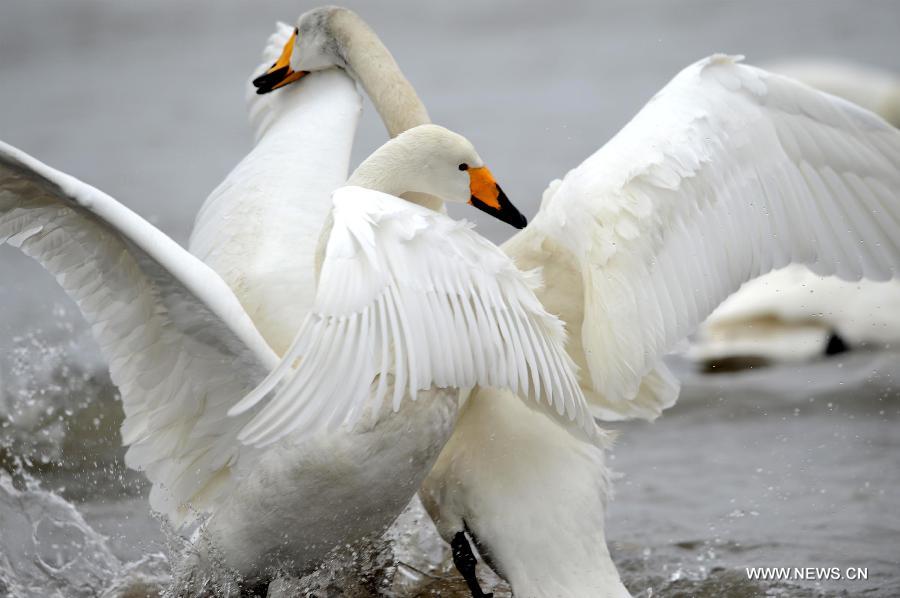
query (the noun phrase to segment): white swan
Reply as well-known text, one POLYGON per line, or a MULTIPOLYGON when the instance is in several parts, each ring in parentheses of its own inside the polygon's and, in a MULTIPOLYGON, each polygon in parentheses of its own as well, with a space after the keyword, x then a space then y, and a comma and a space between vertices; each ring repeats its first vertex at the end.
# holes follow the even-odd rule
MULTIPOLYGON (((315 253, 321 231, 331 207, 331 193, 346 182, 353 142, 361 110, 361 99, 352 80, 340 69, 330 69, 308 76, 302 84, 284 89, 279 94, 258 95, 248 81, 249 108, 256 139, 254 147, 208 197, 197 216, 187 248, 219 274, 231 288, 268 344, 280 356, 287 348, 313 302, 315 291, 315 253)), ((269 68, 293 33, 293 28, 280 23, 263 52, 263 64, 256 69, 255 76, 269 68)))
POLYGON ((745 363, 806 361, 846 349, 865 345, 896 346, 900 339, 900 284, 897 280, 883 281, 846 281, 833 276, 820 277, 799 264, 777 270, 748 282, 719 306, 701 327, 687 354, 692 359, 714 368, 745 363))
MULTIPOLYGON (((521 267, 542 267, 547 286, 538 294, 545 306, 570 324, 569 352, 582 368, 582 385, 592 400, 595 414, 610 419, 637 417, 652 419, 677 398, 678 384, 660 358, 742 282, 788 260, 814 262, 819 269, 836 269, 845 276, 883 276, 897 269, 897 245, 892 241, 900 220, 876 223, 866 208, 891 208, 888 187, 897 182, 898 141, 883 122, 860 110, 721 55, 690 66, 666 87, 615 139, 562 180, 551 184, 535 222, 503 246, 521 267), (859 233, 877 245, 856 247, 847 236, 859 233), (834 221, 845 211, 852 218, 850 232, 834 221), (838 201, 848 198, 856 203, 840 208, 838 201)), ((518 596, 627 596, 606 548, 603 516, 607 486, 602 450, 528 410, 510 392, 480 389, 466 402, 452 437, 420 493, 475 596, 481 595, 466 533, 474 537, 495 569, 509 580, 518 596)), ((270 87, 305 70, 338 66, 352 70, 324 23, 301 34, 268 81, 270 87)))
MULTIPOLYGON (((303 78, 303 85, 286 87, 275 94, 259 95, 255 86, 249 85, 250 116, 257 136, 254 148, 210 195, 196 217, 188 249, 211 267, 227 282, 267 342, 279 356, 285 351, 312 305, 315 291, 314 255, 324 221, 331 208, 331 193, 346 182, 351 149, 361 107, 360 97, 346 71, 350 71, 371 97, 380 99, 376 104, 391 136, 431 120, 422 103, 390 54, 367 25, 352 12, 329 6, 308 11, 297 20, 297 27, 304 29, 304 54, 314 60, 323 53, 339 48, 351 66, 321 69, 303 78)), ((279 22, 264 51, 262 65, 255 70, 256 80, 279 84, 268 71, 277 71, 289 82, 298 81, 304 71, 289 75, 284 70, 296 40, 295 29, 279 22)), ((441 199, 412 193, 405 199, 440 210, 441 199)))
POLYGON ((207 266, 115 200, 5 144, 0 145, 0 240, 17 246, 44 265, 79 305, 109 362, 111 377, 121 391, 126 417, 122 430, 129 465, 143 471, 152 482, 151 505, 178 523, 209 512, 204 530, 215 557, 247 578, 264 578, 278 567, 303 571, 335 545, 384 528, 410 500, 450 433, 457 409, 458 389, 484 383, 505 386, 544 400, 555 416, 600 440, 564 351, 562 325, 542 309, 532 292, 530 279, 520 274, 504 254, 463 225, 438 213, 386 194, 427 193, 446 201, 482 203, 485 209, 519 218, 467 140, 431 124, 407 132, 372 154, 335 196, 333 224, 322 259, 320 284, 306 327, 284 365, 266 380, 287 379, 270 398, 258 392, 239 402, 279 361, 223 280, 207 266), (385 404, 368 402, 369 389, 376 397, 393 396, 385 404), (290 368, 298 351, 304 355, 296 372, 290 368))
MULTIPOLYGON (((654 418, 677 398, 678 385, 660 359, 744 281, 789 262, 803 262, 819 273, 835 273, 847 279, 888 278, 900 270, 900 134, 881 119, 853 105, 722 55, 690 65, 661 90, 622 131, 561 181, 552 182, 532 223, 502 247, 523 268, 542 267, 547 286, 538 294, 547 310, 560 315, 572 333, 567 349, 581 368, 581 381, 596 415, 609 419, 632 417, 654 418)), ((477 541, 481 554, 509 581, 516 596, 628 596, 605 547, 603 512, 608 488, 602 451, 521 410, 507 391, 481 389, 464 405, 455 431, 420 492, 443 537, 465 554, 467 533, 477 541)), ((474 562, 458 559, 474 586, 474 562)))

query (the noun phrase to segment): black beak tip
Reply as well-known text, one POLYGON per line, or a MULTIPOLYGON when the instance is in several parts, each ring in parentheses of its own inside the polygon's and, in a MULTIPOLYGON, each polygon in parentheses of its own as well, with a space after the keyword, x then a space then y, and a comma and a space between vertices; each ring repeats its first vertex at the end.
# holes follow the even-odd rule
POLYGON ((513 220, 509 224, 517 229, 524 229, 528 224, 527 218, 516 210, 516 216, 510 219, 513 220))
POLYGON ((499 194, 497 199, 500 207, 497 209, 489 206, 473 195, 470 200, 473 206, 485 212, 507 224, 517 229, 522 229, 526 227, 528 222, 525 216, 512 204, 499 186, 497 187, 499 194))
POLYGON ((500 211, 499 218, 503 221, 517 229, 522 229, 526 227, 528 223, 526 218, 510 201, 498 184, 497 188, 499 192, 498 200, 500 205, 500 211))
POLYGON ((252 83, 257 89, 256 93, 261 95, 273 91, 275 86, 288 74, 288 67, 283 67, 273 71, 269 71, 259 76, 252 81, 252 83))

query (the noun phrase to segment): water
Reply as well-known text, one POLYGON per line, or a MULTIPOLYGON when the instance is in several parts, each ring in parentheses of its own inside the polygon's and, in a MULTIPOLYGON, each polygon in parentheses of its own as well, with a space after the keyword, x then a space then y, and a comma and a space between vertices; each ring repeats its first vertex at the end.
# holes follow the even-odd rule
MULTIPOLYGON (((608 513, 612 539, 629 575, 635 574, 633 589, 654 576, 667 577, 670 583, 661 585, 662 595, 671 595, 679 583, 701 580, 695 591, 708 591, 709 575, 719 570, 735 575, 752 566, 809 566, 868 567, 869 582, 828 583, 809 587, 830 595, 844 590, 853 595, 896 596, 900 590, 898 571, 900 536, 900 447, 898 385, 900 354, 864 353, 807 364, 708 377, 682 370, 686 385, 677 407, 656 423, 627 425, 610 464, 623 473, 608 513)), ((738 575, 733 579, 747 586, 746 578, 738 575)))
MULTIPOLYGON (((608 516, 612 551, 628 588, 638 596, 805 595, 895 596, 900 589, 897 550, 900 534, 900 471, 898 467, 900 404, 897 387, 900 353, 862 353, 805 365, 714 376, 696 375, 685 363, 675 362, 686 384, 680 403, 657 423, 617 425, 624 433, 609 462, 618 474, 608 516), (796 585, 748 582, 743 569, 750 566, 868 567, 868 581, 796 585)), ((123 467, 114 428, 121 416, 113 390, 103 377, 68 371, 74 388, 58 387, 39 401, 43 406, 81 401, 72 413, 30 425, 16 442, 6 441, 7 453, 25 446, 24 436, 56 438, 30 448, 20 465, 32 473, 0 477, 0 583, 12 596, 41 594, 34 587, 53 595, 123 595, 124 589, 167 586, 172 541, 148 512, 143 479, 123 467), (59 418, 69 423, 53 433, 59 418), (110 424, 96 423, 101 414, 110 424)), ((303 583, 333 589, 339 586, 346 595, 367 596, 373 587, 395 596, 466 595, 463 582, 452 574, 448 551, 419 507, 410 510, 390 532, 391 547, 378 543, 357 559, 338 554, 335 564, 303 583)), ((504 596, 505 585, 484 570, 486 586, 495 585, 496 596, 504 596)))
MULTIPOLYGON (((700 376, 681 363, 686 390, 678 406, 655 424, 627 424, 610 463, 621 475, 609 510, 610 542, 627 586, 638 596, 900 595, 900 475, 896 354, 861 354, 833 361, 725 376, 700 376), (868 582, 788 585, 746 581, 744 566, 868 566, 868 582)), ((893 2, 723 3, 719 2, 553 3, 466 0, 447 4, 350 2, 381 34, 439 122, 470 136, 522 212, 533 215, 543 187, 595 150, 683 65, 712 52, 744 53, 753 63, 803 55, 848 58, 900 72, 900 8, 893 2)), ((118 197, 183 243, 202 199, 247 150, 249 139, 241 88, 275 19, 291 19, 313 4, 161 1, 153 3, 7 0, 0 11, 0 137, 118 197)), ((73 306, 41 270, 5 246, 0 251, 0 413, 0 464, 18 475, 0 479, 0 595, 151 595, 167 583, 175 542, 147 511, 145 480, 122 465, 116 430, 122 414, 95 348, 73 306)), ((467 595, 426 517, 414 511, 394 530, 392 547, 377 543, 355 556, 337 555, 340 566, 303 582, 363 596, 374 587, 400 595, 467 595)), ((368 109, 355 152, 357 161, 384 140, 383 129, 368 109)), ((509 233, 471 209, 462 213, 498 242, 509 233)), ((501 583, 494 596, 509 595, 501 583)))

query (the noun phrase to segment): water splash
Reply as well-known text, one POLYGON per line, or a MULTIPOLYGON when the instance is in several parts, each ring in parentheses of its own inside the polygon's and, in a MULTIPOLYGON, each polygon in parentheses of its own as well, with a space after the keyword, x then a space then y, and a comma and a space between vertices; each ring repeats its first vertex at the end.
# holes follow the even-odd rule
POLYGON ((93 529, 74 506, 56 494, 42 489, 37 481, 24 473, 15 481, 7 472, 0 472, 0 520, 3 532, 0 536, 0 597, 40 596, 50 598, 115 598, 125 596, 154 596, 169 583, 169 560, 161 553, 149 554, 134 562, 123 562, 113 553, 107 538, 93 529))
POLYGON ((42 490, 35 480, 25 477, 23 487, 17 488, 9 474, 0 471, 0 518, 4 532, 0 540, 0 584, 10 596, 38 596, 72 598, 96 596, 97 590, 121 568, 121 562, 110 550, 104 537, 93 530, 74 507, 56 494, 42 490))

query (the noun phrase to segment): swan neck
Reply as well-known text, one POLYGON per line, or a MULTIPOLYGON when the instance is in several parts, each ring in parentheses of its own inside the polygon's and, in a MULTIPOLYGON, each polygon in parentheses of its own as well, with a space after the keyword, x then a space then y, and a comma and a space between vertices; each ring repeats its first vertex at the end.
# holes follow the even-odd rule
POLYGON ((339 10, 333 16, 330 23, 333 36, 337 43, 348 71, 360 82, 382 119, 391 138, 410 128, 431 122, 428 113, 413 87, 405 77, 391 54, 371 28, 351 10, 339 10))
POLYGON ((364 160, 348 178, 347 185, 361 187, 400 197, 410 192, 409 178, 406 165, 410 163, 412 156, 408 155, 413 151, 407 147, 402 138, 392 140, 385 144, 364 160))

